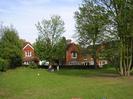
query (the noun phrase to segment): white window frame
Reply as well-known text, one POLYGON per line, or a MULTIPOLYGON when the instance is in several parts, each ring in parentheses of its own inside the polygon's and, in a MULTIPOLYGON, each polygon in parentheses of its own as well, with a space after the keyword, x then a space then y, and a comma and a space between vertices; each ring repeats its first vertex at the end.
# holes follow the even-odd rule
POLYGON ((78 54, 76 53, 78 52, 72 52, 72 57, 73 59, 77 59, 78 54), (74 54, 75 54, 75 55, 74 56, 74 54))
POLYGON ((32 52, 30 51, 25 51, 25 57, 31 57, 32 56, 32 52))

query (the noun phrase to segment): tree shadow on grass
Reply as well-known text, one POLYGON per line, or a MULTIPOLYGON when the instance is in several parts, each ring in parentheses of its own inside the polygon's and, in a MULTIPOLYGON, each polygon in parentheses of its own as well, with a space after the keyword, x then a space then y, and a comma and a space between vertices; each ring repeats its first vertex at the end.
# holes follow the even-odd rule
POLYGON ((61 75, 69 76, 84 77, 110 77, 111 78, 120 77, 120 75, 114 70, 116 69, 89 69, 85 70, 81 69, 68 69, 70 70, 66 69, 62 69, 59 71, 55 72, 56 74, 61 75))

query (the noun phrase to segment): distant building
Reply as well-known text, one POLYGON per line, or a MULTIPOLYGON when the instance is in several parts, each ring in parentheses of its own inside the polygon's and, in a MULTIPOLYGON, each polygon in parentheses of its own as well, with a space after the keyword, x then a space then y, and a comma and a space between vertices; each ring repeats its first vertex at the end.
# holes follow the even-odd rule
POLYGON ((25 65, 29 65, 30 62, 34 62, 38 64, 39 60, 37 56, 36 57, 35 52, 33 46, 28 42, 24 42, 23 47, 22 51, 23 49, 23 64, 25 65))
MULTIPOLYGON (((66 55, 66 65, 94 65, 94 61, 92 57, 92 47, 91 46, 87 48, 81 48, 80 45, 74 44, 76 43, 71 43, 70 39, 67 44, 66 55)), ((97 58, 97 64, 100 68, 101 67, 106 64, 108 63, 108 61, 104 59, 100 58, 97 58)), ((98 45, 97 52, 98 54, 100 51, 103 47, 104 46, 98 45)))
POLYGON ((67 45, 66 54, 66 64, 69 65, 79 65, 80 63, 80 52, 78 46, 74 43, 70 43, 67 45))

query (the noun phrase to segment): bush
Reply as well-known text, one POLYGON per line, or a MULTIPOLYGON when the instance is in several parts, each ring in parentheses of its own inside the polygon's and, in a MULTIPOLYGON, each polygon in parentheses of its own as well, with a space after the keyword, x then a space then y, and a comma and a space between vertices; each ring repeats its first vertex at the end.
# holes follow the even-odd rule
POLYGON ((8 61, 1 58, 0 59, 0 71, 6 71, 8 67, 8 61))
POLYGON ((115 66, 112 64, 106 64, 102 66, 104 67, 103 68, 107 69, 105 68, 111 68, 115 66))
POLYGON ((33 60, 31 63, 30 61, 29 68, 35 69, 39 67, 38 66, 33 60))
POLYGON ((15 68, 21 66, 22 66, 22 58, 21 57, 17 55, 12 55, 14 56, 10 57, 10 68, 15 68))

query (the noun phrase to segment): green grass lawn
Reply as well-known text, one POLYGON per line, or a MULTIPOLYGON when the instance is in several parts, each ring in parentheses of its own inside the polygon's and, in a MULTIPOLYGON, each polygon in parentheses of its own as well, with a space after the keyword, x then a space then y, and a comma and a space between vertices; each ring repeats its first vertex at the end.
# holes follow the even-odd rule
POLYGON ((133 99, 133 77, 125 78, 126 77, 121 77, 115 73, 116 72, 112 69, 104 70, 73 70, 61 70, 58 72, 48 72, 47 70, 43 69, 36 69, 22 68, 18 68, 14 70, 8 70, 7 72, 1 73, 0 71, 0 99, 71 99, 75 97, 76 99, 76 97, 80 99, 133 99))

